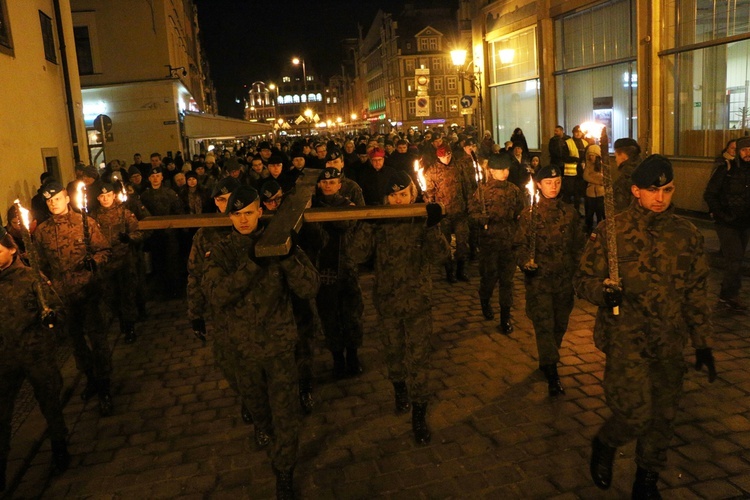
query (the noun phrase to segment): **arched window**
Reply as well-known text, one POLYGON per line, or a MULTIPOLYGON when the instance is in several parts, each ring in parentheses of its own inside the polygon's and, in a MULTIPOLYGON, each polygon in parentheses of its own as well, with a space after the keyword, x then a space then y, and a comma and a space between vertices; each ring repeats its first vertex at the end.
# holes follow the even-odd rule
POLYGON ((322 97, 321 93, 317 93, 316 95, 316 99, 318 102, 322 102, 322 97))
POLYGON ((300 97, 301 102, 303 103, 307 102, 306 97, 303 93, 300 97))
POLYGON ((299 95, 296 95, 296 93, 293 97, 293 102, 296 103, 300 103, 300 99, 299 95))
POLYGON ((282 97, 283 101, 284 104, 288 104, 293 103, 293 98, 291 95, 287 95, 282 97))

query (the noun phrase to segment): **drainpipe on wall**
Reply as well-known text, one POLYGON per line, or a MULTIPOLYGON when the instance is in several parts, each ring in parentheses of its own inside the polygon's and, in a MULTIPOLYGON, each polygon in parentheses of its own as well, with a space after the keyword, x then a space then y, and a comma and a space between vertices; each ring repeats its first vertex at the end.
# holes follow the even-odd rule
POLYGON ((75 163, 80 162, 80 157, 75 116, 75 112, 72 94, 64 32, 61 16, 60 0, 53 0, 55 14, 55 18, 61 57, 65 89, 66 103, 69 124, 74 158, 75 163))

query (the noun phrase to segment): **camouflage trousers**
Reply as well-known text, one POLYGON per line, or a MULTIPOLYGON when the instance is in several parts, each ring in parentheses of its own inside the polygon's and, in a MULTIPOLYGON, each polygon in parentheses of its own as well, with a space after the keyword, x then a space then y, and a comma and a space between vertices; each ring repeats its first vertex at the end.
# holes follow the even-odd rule
POLYGON ((495 286, 499 283, 499 305, 502 307, 512 307, 513 303, 513 279, 516 267, 515 259, 510 248, 499 248, 488 245, 483 240, 479 263, 480 277, 479 295, 482 300, 491 300, 495 286))
POLYGON ((298 398, 298 378, 293 349, 265 357, 258 357, 257 346, 239 345, 234 350, 237 384, 243 400, 252 414, 254 425, 274 435, 270 453, 272 464, 277 470, 287 470, 295 466, 299 440, 299 430, 301 415, 300 404, 298 398))
POLYGON ((567 287, 563 286, 554 291, 542 291, 527 287, 526 292, 526 315, 532 321, 535 332, 536 341, 540 366, 559 363, 559 349, 568 326, 569 318, 574 306, 574 294, 571 282, 567 287))
POLYGON ((604 376, 604 387, 607 404, 613 413, 597 433, 600 440, 609 446, 619 447, 637 438, 635 463, 644 469, 657 472, 664 469, 667 459, 667 451, 674 434, 674 421, 682 392, 685 364, 682 356, 664 360, 643 358, 638 352, 629 355, 615 356, 608 353, 604 376))
POLYGON ((11 424, 15 400, 24 381, 27 377, 32 386, 41 411, 47 423, 50 440, 64 440, 68 433, 63 416, 60 395, 62 387, 62 378, 51 347, 40 352, 17 352, 9 351, 0 356, 0 459, 7 459, 10 450, 11 424))
POLYGON ((127 261, 121 266, 115 269, 103 287, 104 301, 109 310, 118 317, 122 328, 124 322, 136 322, 138 312, 136 306, 136 294, 137 276, 134 263, 127 261))
POLYGON ((322 328, 320 319, 317 312, 315 301, 310 299, 301 299, 292 293, 292 303, 295 321, 298 334, 298 340, 295 349, 295 360, 300 380, 311 380, 313 377, 313 364, 314 340, 322 328))
POLYGON ((362 317, 364 309, 361 289, 357 277, 349 277, 337 280, 330 284, 321 283, 316 300, 317 306, 325 337, 327 348, 333 352, 341 351, 346 348, 358 348, 362 346, 363 332, 362 317))
POLYGON ((112 368, 112 354, 107 337, 107 333, 100 310, 100 302, 101 298, 99 290, 91 290, 81 299, 68 304, 66 308, 66 322, 68 334, 72 340, 74 353, 77 369, 87 375, 92 374, 98 379, 110 379, 112 368))
POLYGON ((451 235, 455 235, 456 243, 454 256, 454 260, 459 261, 464 261, 468 258, 469 250, 469 238, 470 234, 468 218, 465 214, 453 214, 445 217, 440 223, 440 228, 447 241, 451 243, 451 235))
POLYGON ((232 346, 228 344, 227 340, 224 332, 219 332, 215 327, 212 331, 213 343, 212 347, 215 361, 217 367, 227 381, 230 387, 235 393, 240 394, 237 382, 237 369, 235 364, 236 360, 232 353, 232 346))
POLYGON ((429 397, 428 386, 428 378, 430 366, 432 327, 432 317, 429 310, 406 317, 386 317, 380 316, 380 328, 389 380, 393 382, 404 380, 407 384, 410 398, 413 402, 426 403, 429 397))

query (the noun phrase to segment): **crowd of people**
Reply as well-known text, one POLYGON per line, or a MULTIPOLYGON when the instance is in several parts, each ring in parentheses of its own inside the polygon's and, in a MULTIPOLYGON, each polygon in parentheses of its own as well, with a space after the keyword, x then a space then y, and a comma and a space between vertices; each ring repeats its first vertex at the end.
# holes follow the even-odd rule
MULTIPOLYGON (((614 140, 613 185, 604 183, 610 157, 607 137, 588 137, 576 126, 571 138, 558 126, 548 145, 550 161, 544 165, 529 150, 521 128, 501 148, 487 131, 480 139, 469 131, 429 130, 404 134, 319 137, 288 142, 251 142, 235 150, 216 150, 190 158, 152 153, 147 164, 135 153, 132 165, 113 159, 103 169, 79 164, 68 186, 44 173, 30 208, 30 223, 22 224, 23 209, 14 203, 0 232, 0 286, 5 297, 0 339, 0 492, 4 488, 13 402, 24 377, 29 377, 49 426, 55 471, 63 472, 70 462, 59 394, 62 380, 53 360, 49 331, 64 330, 72 342, 77 368, 85 376, 84 401, 97 396, 102 417, 116 410, 110 386, 113 372, 107 326, 116 318, 125 343, 137 342, 136 324, 147 316, 146 299, 187 297, 187 315, 196 338, 205 343, 210 332, 216 364, 241 400, 241 418, 253 427, 257 448, 269 448, 279 498, 291 498, 301 416, 314 411, 313 341, 323 339, 330 356, 333 378, 357 377, 365 368, 358 351, 363 342, 363 302, 358 273, 374 272, 373 295, 396 414, 411 412, 413 437, 419 445, 431 442, 428 423, 432 269, 443 268, 447 282, 470 281, 467 262, 479 258, 478 296, 483 316, 489 321, 496 319, 491 297, 498 290, 500 334, 512 335, 513 279, 517 266, 524 274, 526 313, 533 323, 539 364, 552 398, 566 393, 558 372, 559 354, 576 294, 598 306, 594 340, 607 357, 603 388, 612 414, 592 440, 591 479, 604 490, 610 486, 616 447, 637 438, 635 498, 658 498, 657 475, 664 467, 684 375, 682 350, 689 338, 696 350, 696 369, 706 366, 712 382, 715 376, 706 288, 708 269, 701 233, 675 213, 670 200, 675 189, 671 161, 657 154, 642 159, 640 145, 630 137, 614 140), (280 257, 262 257, 255 250, 272 217, 295 192, 298 179, 312 176, 317 185, 311 206, 344 210, 350 206, 426 204, 426 217, 306 223, 299 232, 291 231, 292 249, 280 257), (232 226, 141 231, 137 222, 152 215, 202 214, 211 212, 225 213, 232 226), (612 206, 605 209, 606 189, 612 196, 612 206)), ((721 304, 741 311, 739 271, 750 228, 750 137, 728 143, 705 193, 728 264, 722 287, 721 304)))

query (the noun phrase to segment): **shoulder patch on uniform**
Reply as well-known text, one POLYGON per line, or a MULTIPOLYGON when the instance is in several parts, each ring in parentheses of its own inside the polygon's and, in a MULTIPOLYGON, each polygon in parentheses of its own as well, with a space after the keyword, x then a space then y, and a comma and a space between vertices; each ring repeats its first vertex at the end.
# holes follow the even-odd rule
POLYGON ((589 237, 590 241, 596 241, 597 238, 597 234, 594 232, 592 232, 589 237))

